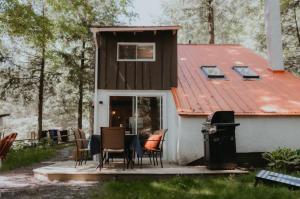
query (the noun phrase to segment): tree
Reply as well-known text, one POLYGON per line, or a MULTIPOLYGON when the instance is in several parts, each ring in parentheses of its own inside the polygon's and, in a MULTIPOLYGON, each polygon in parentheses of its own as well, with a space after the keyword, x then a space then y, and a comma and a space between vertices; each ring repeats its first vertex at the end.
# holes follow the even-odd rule
POLYGON ((283 42, 284 56, 285 66, 290 70, 294 72, 296 72, 300 74, 300 35, 299 31, 300 11, 300 0, 282 0, 281 3, 282 28, 283 38, 283 42))
POLYGON ((181 32, 179 36, 179 41, 185 43, 191 40, 195 43, 237 43, 241 41, 244 36, 245 30, 244 20, 247 20, 243 16, 253 9, 253 3, 243 0, 193 0, 177 0, 166 2, 162 5, 165 15, 166 16, 159 19, 159 24, 177 24, 182 26, 181 32), (243 9, 243 5, 246 1, 248 5, 247 10, 243 9))
MULTIPOLYGON (((38 132, 40 136, 43 126, 43 111, 44 93, 45 83, 46 53, 49 43, 54 39, 53 28, 53 24, 50 19, 46 15, 46 4, 43 0, 35 1, 29 1, 8 0, 0 2, 1 15, 0 15, 1 27, 5 27, 5 31, 9 36, 22 38, 28 46, 34 52, 28 60, 29 60, 28 66, 26 67, 15 65, 12 67, 5 68, 3 72, 6 76, 3 88, 2 97, 7 96, 8 89, 13 90, 17 88, 28 97, 26 94, 29 90, 33 90, 37 89, 38 97, 38 132)), ((32 100, 31 98, 25 100, 32 100)))
POLYGON ((51 4, 54 9, 55 15, 54 20, 56 21, 60 31, 60 38, 64 48, 57 51, 59 55, 63 58, 64 64, 69 72, 68 79, 77 89, 78 96, 77 103, 77 124, 78 128, 82 128, 83 111, 91 105, 90 101, 91 101, 89 93, 93 90, 94 84, 93 78, 94 72, 94 44, 93 37, 90 32, 89 29, 92 24, 109 25, 119 24, 120 22, 119 18, 122 16, 130 20, 136 16, 130 9, 131 3, 131 0, 108 1, 102 0, 98 1, 88 0, 78 0, 70 1, 50 0, 51 4))
MULTIPOLYGON (((300 0, 281 0, 281 16, 282 34, 283 48, 284 64, 287 69, 293 72, 300 74, 300 52, 299 48, 300 48, 299 32, 300 10, 300 0)), ((252 15, 260 16, 260 20, 256 20, 259 27, 260 27, 258 31, 253 35, 255 35, 256 47, 260 52, 266 52, 266 36, 264 22, 263 18, 264 14, 264 9, 263 4, 259 6, 258 5, 256 10, 254 11, 252 15)))

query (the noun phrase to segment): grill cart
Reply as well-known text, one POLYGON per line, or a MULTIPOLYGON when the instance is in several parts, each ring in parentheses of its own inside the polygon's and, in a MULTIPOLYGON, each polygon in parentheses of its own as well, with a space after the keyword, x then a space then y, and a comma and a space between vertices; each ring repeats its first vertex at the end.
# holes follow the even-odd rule
POLYGON ((234 111, 218 111, 213 114, 207 118, 207 121, 203 125, 202 132, 204 136, 204 146, 205 160, 209 169, 215 170, 222 169, 236 169, 236 149, 235 132, 235 128, 240 125, 234 121, 234 111))

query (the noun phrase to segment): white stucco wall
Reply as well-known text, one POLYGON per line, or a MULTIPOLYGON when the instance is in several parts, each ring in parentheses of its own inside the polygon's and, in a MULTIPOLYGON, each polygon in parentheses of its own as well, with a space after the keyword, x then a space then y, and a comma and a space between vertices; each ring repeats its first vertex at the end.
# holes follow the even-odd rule
POLYGON ((245 118, 236 118, 236 121, 242 125, 237 128, 236 137, 237 151, 242 153, 249 152, 262 152, 275 150, 279 147, 287 147, 295 149, 300 149, 300 117, 255 117, 245 118))
POLYGON ((164 149, 164 158, 170 162, 177 162, 178 155, 177 151, 178 145, 178 141, 179 135, 178 137, 179 118, 175 104, 171 92, 168 92, 167 103, 167 111, 166 115, 167 121, 167 126, 168 130, 166 136, 166 146, 164 149))
MULTIPOLYGON (((237 153, 261 152, 276 150, 279 147, 288 147, 294 149, 300 149, 300 117, 236 117, 236 122, 242 124, 236 128, 236 137, 237 153)), ((197 117, 192 118, 186 117, 179 117, 178 133, 177 162, 180 164, 185 164, 200 158, 204 156, 203 136, 201 132, 202 124, 205 120, 205 118, 197 117)))
MULTIPOLYGON (((126 91, 98 90, 97 102, 102 101, 102 104, 98 104, 97 119, 95 122, 96 135, 100 131, 100 127, 109 125, 109 96, 132 96, 136 95, 151 96, 163 96, 163 128, 168 128, 164 149, 164 159, 170 162, 175 162, 179 164, 186 164, 204 156, 204 151, 203 136, 201 131, 202 127, 202 123, 207 119, 204 117, 182 117, 178 115, 176 109, 171 91, 126 91)), ((241 153, 256 152, 262 152, 275 150, 279 147, 287 147, 295 149, 300 149, 300 117, 236 117, 236 122, 242 124, 236 128, 236 138, 237 152, 241 153)))
POLYGON ((204 150, 203 135, 201 131, 202 126, 201 125, 205 120, 204 118, 180 117, 179 120, 178 136, 177 159, 177 163, 182 164, 186 164, 190 162, 200 158, 204 156, 204 150))

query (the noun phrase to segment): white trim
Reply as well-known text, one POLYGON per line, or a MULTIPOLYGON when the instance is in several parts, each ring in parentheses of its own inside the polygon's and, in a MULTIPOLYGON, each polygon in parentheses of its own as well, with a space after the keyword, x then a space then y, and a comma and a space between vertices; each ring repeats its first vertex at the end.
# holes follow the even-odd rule
POLYGON ((109 126, 109 97, 112 96, 120 96, 141 97, 162 97, 163 102, 162 107, 163 105, 162 114, 162 119, 163 123, 162 124, 162 128, 167 128, 167 104, 166 100, 167 100, 168 91, 140 90, 105 90, 99 89, 98 92, 98 104, 100 100, 104 103, 99 106, 102 108, 99 108, 97 113, 98 117, 100 114, 103 116, 97 118, 101 120, 98 124, 97 129, 100 129, 100 126, 105 127, 105 126, 109 126), (106 113, 104 113, 100 113, 100 109, 106 113))
POLYGON ((98 46, 97 37, 96 33, 94 33, 95 45, 96 45, 95 56, 95 82, 94 87, 95 85, 94 102, 94 121, 93 130, 93 134, 100 134, 100 129, 96 128, 99 126, 99 119, 98 115, 99 109, 98 90, 98 68, 99 58, 98 54, 100 46, 98 46))
POLYGON ((121 61, 134 62, 155 62, 156 60, 156 46, 155 42, 118 42, 117 45, 117 61, 121 61), (136 46, 136 59, 120 59, 119 56, 119 46, 122 45, 129 45, 136 46), (151 59, 138 59, 137 56, 137 47, 139 46, 152 46, 153 48, 153 58, 151 59))

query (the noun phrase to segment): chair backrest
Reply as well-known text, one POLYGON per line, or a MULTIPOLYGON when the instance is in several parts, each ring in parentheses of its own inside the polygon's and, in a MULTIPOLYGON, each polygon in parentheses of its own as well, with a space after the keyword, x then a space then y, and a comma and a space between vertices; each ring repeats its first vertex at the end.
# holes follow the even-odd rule
POLYGON ((83 143, 81 139, 80 130, 78 129, 73 129, 75 140, 75 145, 76 143, 77 150, 84 148, 84 147, 83 143))
POLYGON ((108 149, 117 150, 124 149, 125 147, 125 128, 123 127, 102 127, 101 130, 101 145, 102 149, 108 149))
POLYGON ((165 136, 167 129, 162 129, 154 131, 152 135, 148 137, 144 144, 144 148, 147 150, 163 150, 163 144, 165 137, 165 136))
POLYGON ((167 129, 161 129, 156 131, 155 130, 154 134, 161 134, 162 136, 159 144, 158 149, 162 151, 163 149, 163 144, 165 140, 165 136, 167 131, 169 130, 167 129))
POLYGON ((78 129, 79 131, 80 139, 81 137, 83 147, 86 148, 88 147, 88 139, 87 141, 86 136, 83 130, 82 129, 78 129))
POLYGON ((6 158, 7 154, 9 151, 11 147, 17 136, 17 133, 12 133, 6 136, 1 140, 0 149, 0 159, 3 160, 6 158))

